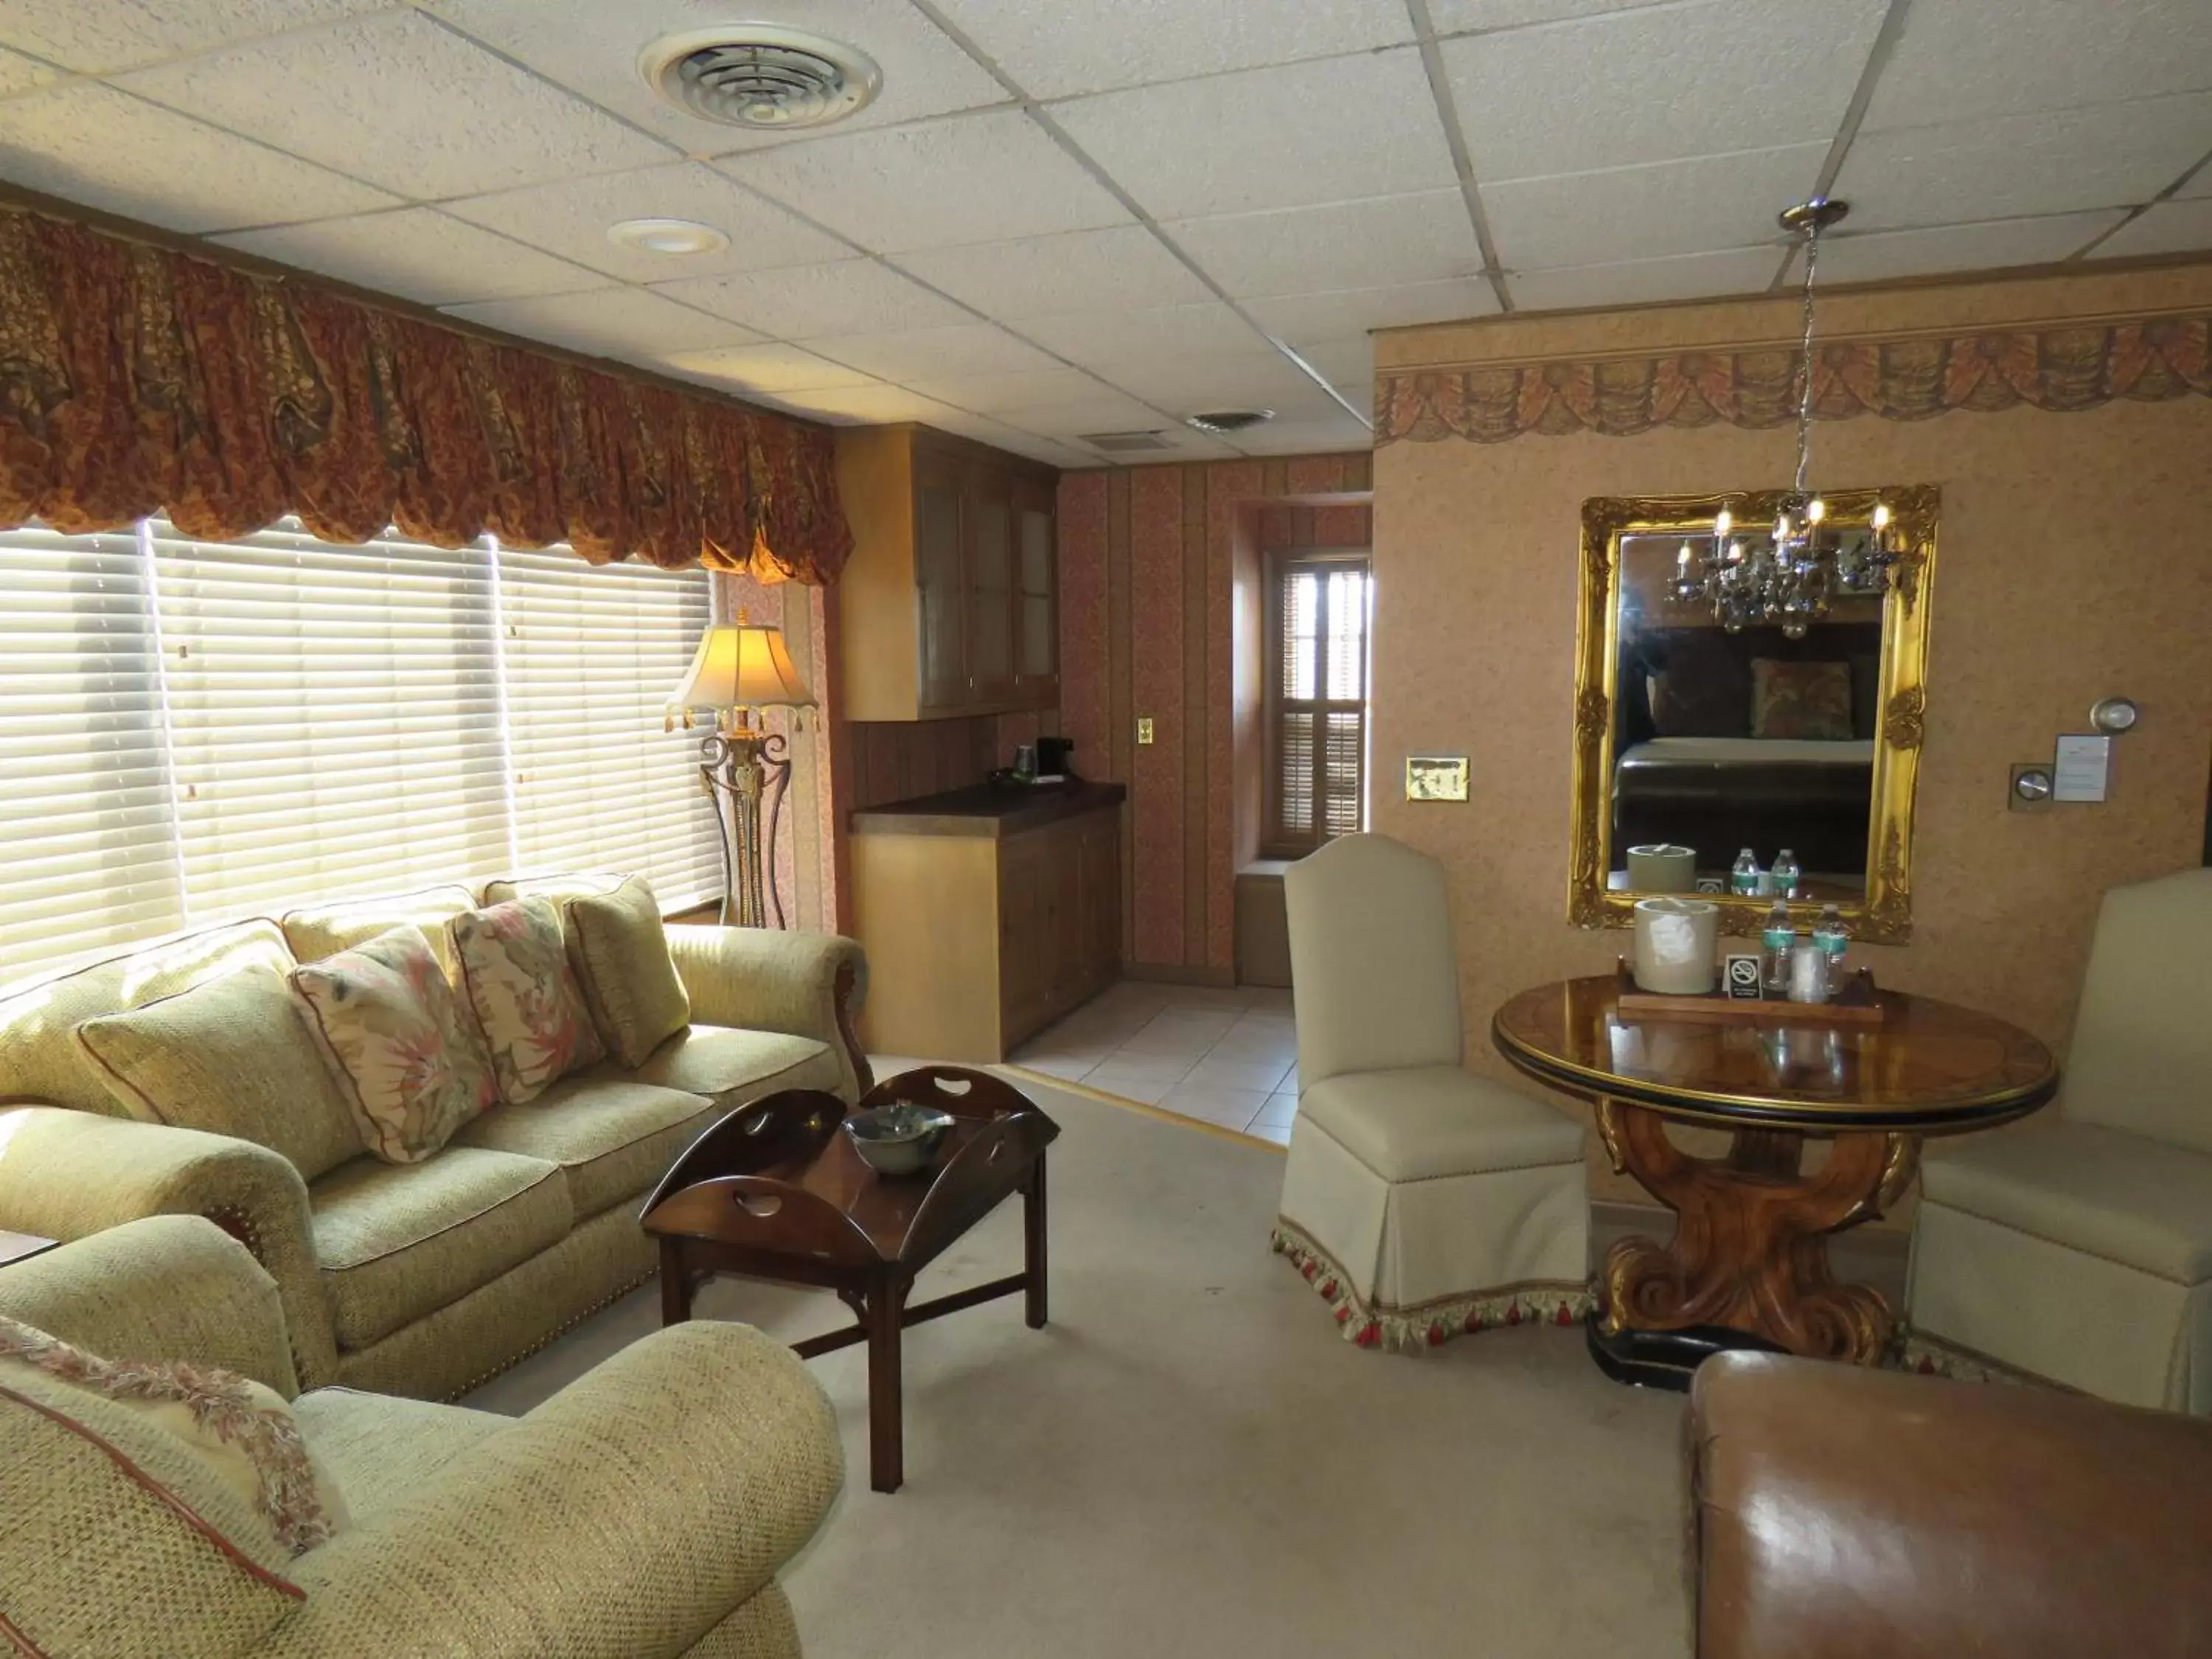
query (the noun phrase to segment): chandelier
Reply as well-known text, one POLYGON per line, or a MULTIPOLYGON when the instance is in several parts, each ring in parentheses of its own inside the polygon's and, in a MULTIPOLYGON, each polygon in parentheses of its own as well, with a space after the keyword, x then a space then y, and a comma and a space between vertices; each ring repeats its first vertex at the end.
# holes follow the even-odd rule
POLYGON ((1821 233, 1844 219, 1847 203, 1817 196, 1782 211, 1779 222, 1802 239, 1804 272, 1796 471, 1793 487, 1784 495, 1771 527, 1741 528, 1725 507, 1717 514, 1710 537, 1683 541, 1678 555, 1674 595, 1681 602, 1709 604, 1724 630, 1734 634, 1750 625, 1778 626, 1787 638, 1802 638, 1810 624, 1826 616, 1836 596, 1881 593, 1899 556, 1889 507, 1877 501, 1866 527, 1841 528, 1828 523, 1826 503, 1807 486, 1814 394, 1814 289, 1817 250, 1821 233))

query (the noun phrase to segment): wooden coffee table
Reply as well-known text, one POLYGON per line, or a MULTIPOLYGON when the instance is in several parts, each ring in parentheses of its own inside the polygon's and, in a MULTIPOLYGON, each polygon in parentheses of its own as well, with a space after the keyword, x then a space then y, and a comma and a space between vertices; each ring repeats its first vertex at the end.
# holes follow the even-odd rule
POLYGON ((855 1312, 856 1325, 794 1345, 803 1358, 867 1342, 872 1487, 891 1493, 902 1484, 902 1328, 1020 1291, 1030 1328, 1047 1323, 1046 1151, 1059 1126, 1000 1079, 964 1067, 933 1066, 877 1084, 854 1110, 902 1099, 939 1107, 957 1118, 927 1169, 909 1177, 882 1177, 866 1165, 838 1127, 848 1110, 838 1097, 818 1091, 783 1091, 732 1113, 704 1133, 673 1165, 646 1205, 641 1224, 659 1243, 664 1325, 689 1320, 696 1284, 716 1272, 830 1288, 855 1312), (1015 1192, 1024 1199, 1024 1271, 910 1307, 906 1301, 919 1272, 1015 1192))

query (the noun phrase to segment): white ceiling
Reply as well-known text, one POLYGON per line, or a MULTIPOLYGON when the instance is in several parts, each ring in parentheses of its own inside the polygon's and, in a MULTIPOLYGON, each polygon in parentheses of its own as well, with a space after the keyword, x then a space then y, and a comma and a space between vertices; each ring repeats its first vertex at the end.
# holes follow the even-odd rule
POLYGON ((1099 463, 1083 434, 1161 428, 1184 456, 1281 453, 1365 445, 1373 328, 1496 313, 1764 292, 1788 277, 1778 209, 1823 188, 1852 201, 1852 219, 1824 248, 1823 272, 1848 282, 2212 248, 2212 0, 8 0, 0 9, 0 179, 443 308, 454 315, 841 422, 921 419, 1069 466, 1099 463), (860 46, 883 66, 883 94, 858 116, 813 135, 762 136, 708 124, 659 102, 636 74, 639 51, 664 34, 744 19, 809 28, 860 46), (609 225, 641 216, 705 221, 731 239, 719 253, 658 257, 611 244, 609 225), (1222 441, 1179 424, 1197 409, 1252 404, 1278 420, 1222 441))

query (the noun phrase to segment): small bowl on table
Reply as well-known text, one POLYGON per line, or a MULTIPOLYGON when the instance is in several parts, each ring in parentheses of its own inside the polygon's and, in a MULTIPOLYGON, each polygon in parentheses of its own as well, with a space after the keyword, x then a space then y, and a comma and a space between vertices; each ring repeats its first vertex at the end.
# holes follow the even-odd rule
POLYGON ((860 1159, 879 1175, 894 1177, 915 1174, 928 1166, 945 1134, 956 1121, 953 1115, 938 1108, 909 1102, 893 1102, 852 1113, 840 1125, 860 1159))

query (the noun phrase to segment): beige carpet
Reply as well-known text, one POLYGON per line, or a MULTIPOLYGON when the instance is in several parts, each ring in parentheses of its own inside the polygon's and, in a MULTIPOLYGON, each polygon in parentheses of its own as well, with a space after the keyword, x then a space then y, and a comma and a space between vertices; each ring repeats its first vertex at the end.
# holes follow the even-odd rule
MULTIPOLYGON (((1022 1079, 1064 1130, 1051 1160, 1052 1325, 1030 1332, 1013 1297, 927 1324, 907 1334, 906 1487, 890 1497, 866 1488, 864 1362, 857 1347, 811 1362, 845 1425, 848 1488, 817 1540, 786 1575, 811 1659, 1382 1659, 1431 1654, 1514 1659, 1678 1659, 1686 1651, 1678 1465, 1680 1398, 1620 1388, 1596 1373, 1575 1329, 1487 1333, 1419 1358, 1377 1355, 1342 1342, 1322 1302, 1266 1244, 1283 1163, 1276 1151, 1022 1079)), ((658 1322, 648 1288, 477 1395, 469 1404, 519 1413, 658 1322)), ((828 1296, 724 1280, 701 1293, 701 1315, 747 1320, 791 1340, 846 1322, 828 1296)), ((1018 1206, 1008 1204, 923 1278, 917 1298, 1015 1269, 1020 1260, 1018 1206)))

